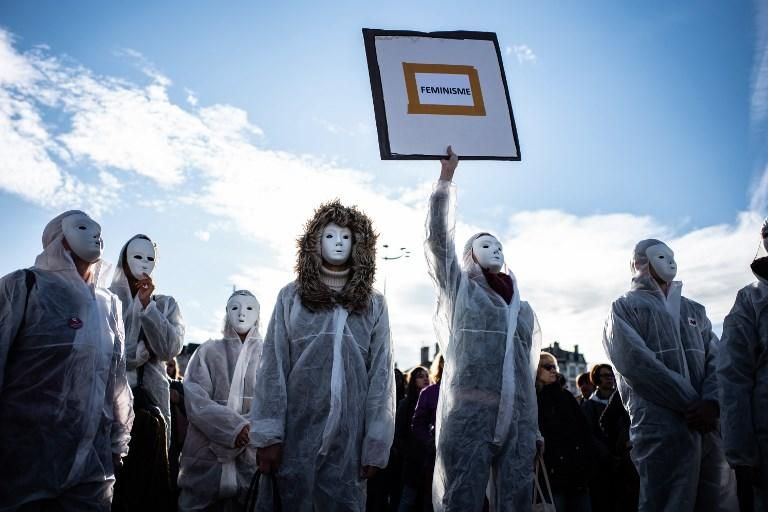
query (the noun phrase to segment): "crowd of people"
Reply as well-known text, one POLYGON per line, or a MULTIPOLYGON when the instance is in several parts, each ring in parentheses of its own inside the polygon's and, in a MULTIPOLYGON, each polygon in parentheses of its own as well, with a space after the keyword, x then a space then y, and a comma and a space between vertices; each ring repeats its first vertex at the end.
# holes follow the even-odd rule
MULTIPOLYGON (((360 210, 334 201, 319 206, 299 239, 295 279, 280 291, 263 337, 259 301, 251 290, 235 290, 224 305, 222 338, 205 342, 191 357, 182 377, 175 358, 183 348, 185 325, 178 302, 170 295, 157 294, 152 276, 157 257, 156 244, 144 234, 131 237, 121 249, 113 276, 107 276, 100 225, 83 212, 72 210, 53 218, 42 232, 43 250, 32 267, 6 275, 0 285, 0 512, 91 511, 437 511, 763 511, 768 505, 768 260, 764 248, 751 265, 757 281, 740 290, 718 340, 703 306, 683 296, 672 249, 657 239, 639 241, 631 257, 632 287, 611 305, 602 338, 608 360, 577 379, 578 397, 567 391, 555 357, 541 350, 541 328, 513 273, 506 268, 502 244, 491 233, 477 233, 457 252, 454 237, 457 156, 449 147, 427 209, 425 252, 437 295, 435 326, 441 353, 429 368, 413 366, 404 375, 395 368, 386 298, 374 289, 377 237, 370 219, 360 210)), ((760 235, 768 246, 768 222, 760 235)))

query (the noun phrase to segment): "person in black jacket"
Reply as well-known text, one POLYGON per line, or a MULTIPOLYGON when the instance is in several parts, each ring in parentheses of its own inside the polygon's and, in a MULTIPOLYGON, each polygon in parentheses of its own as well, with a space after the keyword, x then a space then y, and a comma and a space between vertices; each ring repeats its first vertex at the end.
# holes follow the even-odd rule
POLYGON ((178 362, 176 356, 174 358, 166 362, 166 369, 168 376, 170 390, 171 424, 171 439, 168 457, 169 461, 170 481, 171 490, 173 494, 173 503, 171 509, 172 511, 177 509, 176 505, 180 494, 180 490, 177 483, 178 478, 181 450, 185 440, 188 423, 184 400, 184 394, 183 379, 179 370, 178 362))
MULTIPOLYGON (((396 425, 394 437, 387 466, 367 481, 366 512, 397 512, 403 487, 402 471, 403 472, 404 441, 402 429, 404 423, 407 430, 406 434, 410 435, 410 418, 413 414, 420 389, 416 389, 411 410, 406 424, 403 420, 401 412, 402 406, 408 402, 407 394, 413 394, 410 383, 407 378, 399 369, 394 368, 396 405, 396 425)), ((415 367, 411 373, 421 368, 424 372, 426 382, 423 387, 429 384, 428 376, 426 370, 420 367, 415 367)))
POLYGON ((630 418, 623 405, 618 391, 614 391, 599 420, 600 427, 606 437, 614 462, 613 472, 614 480, 614 500, 613 511, 630 512, 638 511, 639 493, 639 476, 630 456, 631 444, 629 438, 630 418))
POLYGON ((552 488, 553 498, 557 512, 591 512, 591 506, 588 489, 590 472, 591 444, 590 434, 586 421, 574 396, 568 391, 561 388, 557 381, 557 360, 550 354, 541 352, 536 380, 539 421, 539 429, 544 438, 544 461, 552 488))
POLYGON ((616 488, 616 461, 611 452, 606 435, 600 428, 600 418, 607 405, 609 400, 615 389, 615 378, 612 367, 607 364, 595 364, 587 375, 593 387, 594 391, 581 404, 581 409, 585 416, 592 438, 595 467, 590 484, 590 494, 593 512, 610 512, 614 510, 614 495, 616 488))
POLYGON ((395 433, 393 445, 393 453, 401 465, 400 470, 400 483, 396 498, 393 502, 395 506, 393 510, 398 510, 400 506, 402 490, 406 485, 412 489, 408 499, 408 503, 413 504, 410 498, 420 498, 416 490, 423 488, 423 482, 424 451, 420 443, 416 442, 412 435, 411 428, 412 419, 421 390, 430 384, 429 374, 426 368, 417 365, 407 373, 407 389, 405 397, 397 405, 395 433))

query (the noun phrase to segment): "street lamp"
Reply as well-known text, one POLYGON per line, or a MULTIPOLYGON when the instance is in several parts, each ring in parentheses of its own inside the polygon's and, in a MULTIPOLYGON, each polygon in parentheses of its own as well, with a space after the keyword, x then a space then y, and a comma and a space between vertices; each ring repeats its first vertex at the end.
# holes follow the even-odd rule
MULTIPOLYGON (((402 257, 409 258, 411 253, 406 247, 402 247, 398 250, 401 252, 395 256, 389 256, 385 254, 382 258, 384 260, 394 260, 402 258, 402 257)), ((389 250, 389 245, 384 243, 383 247, 385 250, 389 250)))
MULTIPOLYGON (((403 258, 410 258, 411 251, 404 247, 400 247, 398 253, 393 255, 388 254, 390 249, 390 244, 383 244, 382 246, 385 252, 383 256, 382 255, 382 260, 387 261, 397 260, 403 258)), ((385 269, 384 274, 383 294, 386 296, 387 278, 387 272, 385 269)))

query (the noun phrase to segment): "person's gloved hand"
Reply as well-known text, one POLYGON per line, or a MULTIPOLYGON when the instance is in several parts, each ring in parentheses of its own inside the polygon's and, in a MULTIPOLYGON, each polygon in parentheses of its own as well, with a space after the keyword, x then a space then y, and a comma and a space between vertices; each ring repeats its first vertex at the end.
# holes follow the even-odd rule
POLYGON ((368 479, 372 478, 378 473, 379 469, 379 468, 372 466, 368 465, 361 467, 361 470, 360 475, 362 479, 368 479))
POLYGON ((257 459, 259 470, 262 474, 270 474, 277 471, 281 463, 282 455, 283 443, 276 443, 276 444, 262 448, 257 448, 257 459))
POLYGON ((717 402, 713 400, 699 400, 690 404, 686 411, 685 417, 688 427, 703 433, 707 433, 713 431, 717 428, 717 421, 719 417, 719 406, 717 402))

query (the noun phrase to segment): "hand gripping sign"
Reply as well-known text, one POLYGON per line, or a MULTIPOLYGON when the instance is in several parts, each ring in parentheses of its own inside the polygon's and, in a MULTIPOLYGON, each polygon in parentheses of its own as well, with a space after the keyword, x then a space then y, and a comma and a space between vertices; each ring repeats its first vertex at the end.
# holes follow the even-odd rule
POLYGON ((430 33, 363 29, 381 154, 381 159, 444 159, 445 145, 450 142, 463 159, 491 160, 520 160, 519 143, 497 38, 494 33, 465 31, 430 33))

